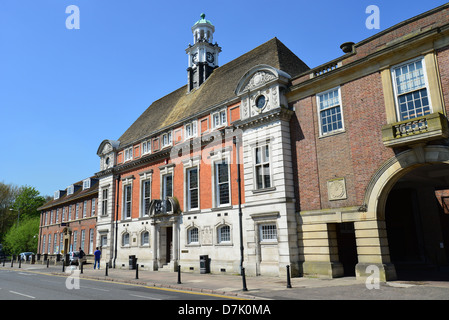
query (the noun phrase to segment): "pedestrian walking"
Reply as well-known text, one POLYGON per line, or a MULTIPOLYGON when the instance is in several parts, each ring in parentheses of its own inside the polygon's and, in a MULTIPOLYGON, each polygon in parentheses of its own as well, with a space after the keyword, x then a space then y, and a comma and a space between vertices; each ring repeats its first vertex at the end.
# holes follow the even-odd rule
POLYGON ((95 262, 94 263, 94 270, 96 267, 98 261, 98 269, 100 269, 100 264, 101 252, 98 247, 96 247, 96 251, 94 253, 95 262))
POLYGON ((85 255, 85 254, 81 247, 79 248, 79 252, 78 263, 80 268, 83 266, 81 266, 83 263, 83 259, 85 255))

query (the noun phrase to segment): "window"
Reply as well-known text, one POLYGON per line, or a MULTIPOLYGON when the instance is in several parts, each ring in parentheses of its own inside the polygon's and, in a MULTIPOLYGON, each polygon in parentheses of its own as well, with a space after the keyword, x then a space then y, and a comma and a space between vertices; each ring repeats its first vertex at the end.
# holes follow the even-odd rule
POLYGON ((198 193, 198 169, 196 166, 195 168, 191 168, 187 170, 187 182, 186 180, 187 186, 187 210, 197 209, 199 208, 198 193))
POLYGON ((85 230, 81 230, 81 247, 84 251, 85 245, 85 230))
POLYGON ((72 185, 68 187, 67 190, 67 194, 70 195, 74 193, 74 186, 72 185))
POLYGON ((83 217, 84 219, 87 215, 87 200, 83 202, 83 217))
POLYGON ((255 183, 255 188, 258 189, 271 188, 270 160, 270 149, 268 144, 263 146, 257 147, 254 148, 254 159, 255 159, 254 163, 255 183))
POLYGON ((145 231, 141 233, 141 245, 149 245, 149 232, 147 231, 145 231))
POLYGON ((317 95, 317 102, 319 111, 320 127, 320 134, 324 135, 335 132, 342 131, 343 129, 343 119, 341 105, 340 92, 340 88, 336 88, 317 95))
POLYGON ((392 68, 392 75, 395 94, 396 104, 399 121, 402 121, 426 115, 432 112, 429 100, 423 63, 425 62, 421 57, 420 59, 409 62, 392 68))
POLYGON ((133 149, 134 148, 130 147, 126 149, 125 150, 125 154, 124 161, 128 161, 133 159, 133 149))
POLYGON ((77 242, 77 231, 73 231, 73 246, 72 250, 75 251, 79 250, 78 249, 77 242))
POLYGON ((185 139, 190 139, 188 138, 196 137, 197 135, 197 122, 195 121, 191 123, 185 125, 185 139))
POLYGON ((215 163, 215 182, 216 206, 218 207, 224 205, 230 205, 229 178, 229 168, 228 164, 226 160, 222 160, 215 163))
POLYGON ((62 253, 61 252, 63 249, 63 244, 64 234, 62 233, 60 233, 60 241, 58 253, 62 253))
POLYGON ((124 186, 124 219, 130 219, 131 217, 131 207, 132 193, 132 189, 130 184, 124 186))
POLYGON ((65 221, 66 207, 63 207, 62 212, 61 222, 64 222, 65 221))
POLYGON ((68 208, 68 215, 67 220, 70 221, 71 219, 72 209, 72 205, 69 205, 68 208))
POLYGON ((195 244, 199 243, 199 232, 198 228, 194 227, 193 227, 188 230, 188 244, 195 244))
POLYGON ((43 253, 47 252, 45 251, 46 247, 46 235, 43 235, 42 240, 42 253, 43 253))
POLYGON ((226 110, 222 110, 219 112, 213 113, 212 115, 212 119, 213 127, 216 128, 221 126, 225 126, 227 123, 227 121, 226 110))
POLYGON ((230 226, 226 225, 222 225, 224 226, 219 227, 218 232, 218 243, 221 243, 230 242, 230 226))
POLYGON ((58 223, 59 221, 59 209, 54 210, 56 211, 56 221, 54 222, 58 223))
POLYGON ((263 224, 259 226, 260 234, 260 241, 263 242, 273 242, 277 241, 277 232, 276 225, 274 224, 263 224))
POLYGON ((95 216, 95 214, 96 208, 95 210, 96 202, 96 198, 93 198, 91 201, 91 216, 95 216))
POLYGON ((58 240, 57 233, 55 233, 53 238, 54 240, 53 249, 53 253, 56 254, 58 253, 58 240))
POLYGON ((142 186, 141 190, 142 194, 141 198, 142 200, 142 215, 145 216, 149 216, 150 212, 149 213, 150 208, 151 194, 151 180, 146 180, 142 182, 142 186))
POLYGON ((92 254, 93 253, 94 237, 94 229, 90 229, 89 234, 89 254, 92 254))
POLYGON ((83 190, 89 189, 91 186, 91 179, 89 178, 84 180, 83 181, 83 190))
POLYGON ((106 247, 107 245, 107 235, 101 235, 100 240, 100 242, 102 247, 106 247))
POLYGON ((51 234, 48 234, 48 244, 47 253, 51 253, 51 234))
POLYGON ((172 144, 172 136, 171 132, 169 132, 167 133, 162 135, 162 147, 164 147, 168 146, 172 144))
MULTIPOLYGON (((173 195, 173 178, 172 174, 167 174, 162 177, 163 182, 162 187, 162 200, 167 200, 168 197, 172 197, 173 195)), ((166 205, 166 211, 168 212, 172 210, 170 201, 163 201, 164 205, 166 205)))
POLYGON ((105 216, 107 215, 108 197, 108 189, 104 189, 102 193, 102 215, 105 216))
POLYGON ((124 246, 128 246, 129 244, 129 233, 124 233, 122 237, 122 245, 124 246))
POLYGON ((79 215, 79 203, 76 204, 75 215, 75 219, 78 219, 79 215))
POLYGON ((144 141, 142 144, 142 154, 147 154, 151 152, 151 140, 147 140, 149 141, 144 141))

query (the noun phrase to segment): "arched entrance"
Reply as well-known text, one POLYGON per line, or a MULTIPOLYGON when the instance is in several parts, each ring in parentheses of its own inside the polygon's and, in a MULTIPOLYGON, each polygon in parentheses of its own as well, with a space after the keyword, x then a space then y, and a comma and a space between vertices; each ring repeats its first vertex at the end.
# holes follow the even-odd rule
POLYGON ((449 232, 449 211, 445 208, 449 193, 449 164, 441 163, 424 164, 401 176, 388 193, 385 205, 385 217, 390 256, 391 261, 395 266, 398 279, 404 279, 419 280, 445 278, 449 280, 449 273, 444 272, 448 264, 449 232))
POLYGON ((436 278, 449 280, 449 272, 447 268, 449 260, 449 197, 449 164, 449 148, 445 146, 435 145, 433 146, 419 146, 399 153, 386 162, 373 177, 367 189, 365 201, 367 205, 366 218, 375 220, 378 225, 383 227, 379 231, 380 248, 385 248, 379 256, 380 262, 393 264, 396 271, 397 279, 406 279, 421 280, 426 278, 430 280, 436 278))

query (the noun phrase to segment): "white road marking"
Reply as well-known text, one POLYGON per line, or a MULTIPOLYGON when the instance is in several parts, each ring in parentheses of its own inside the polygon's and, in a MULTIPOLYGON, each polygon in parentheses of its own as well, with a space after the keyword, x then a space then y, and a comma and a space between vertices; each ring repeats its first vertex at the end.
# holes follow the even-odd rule
POLYGON ((35 299, 35 297, 28 295, 13 291, 8 291, 11 293, 27 297, 33 299, 35 299))
POLYGON ((162 300, 160 299, 147 296, 143 296, 131 294, 129 295, 132 296, 136 297, 149 299, 154 300, 162 300))

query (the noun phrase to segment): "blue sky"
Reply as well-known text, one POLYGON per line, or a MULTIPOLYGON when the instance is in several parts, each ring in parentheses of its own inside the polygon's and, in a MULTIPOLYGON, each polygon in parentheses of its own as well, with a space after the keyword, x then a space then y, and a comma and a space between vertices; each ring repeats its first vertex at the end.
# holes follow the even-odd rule
POLYGON ((358 42, 402 21, 444 4, 446 1, 379 1, 375 0, 331 1, 301 1, 297 0, 273 1, 258 0, 244 1, 210 1, 92 0, 0 0, 0 137, 1 141, 0 182, 36 187, 44 195, 52 195, 55 190, 62 189, 99 171, 99 159, 96 154, 97 149, 103 139, 117 139, 153 101, 184 85, 187 80, 187 58, 185 50, 192 41, 191 27, 199 18, 203 11, 216 28, 214 39, 221 47, 220 66, 228 62, 274 37, 278 38, 311 68, 341 56, 340 44, 349 41, 358 42), (368 5, 377 5, 380 11, 380 29, 366 29, 365 22, 369 15, 365 11, 368 5), (65 9, 70 5, 76 5, 80 12, 80 29, 66 29, 66 20, 69 16, 65 9))

